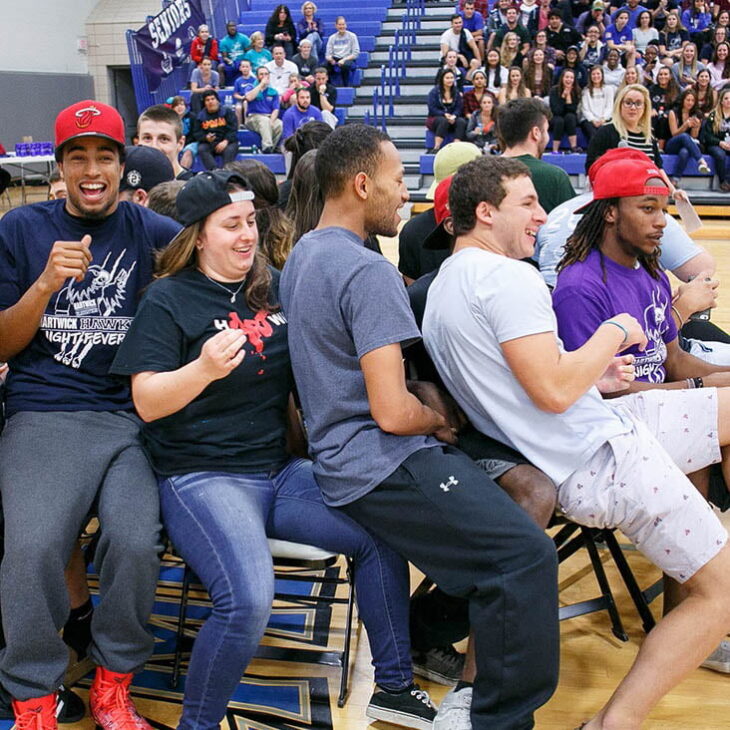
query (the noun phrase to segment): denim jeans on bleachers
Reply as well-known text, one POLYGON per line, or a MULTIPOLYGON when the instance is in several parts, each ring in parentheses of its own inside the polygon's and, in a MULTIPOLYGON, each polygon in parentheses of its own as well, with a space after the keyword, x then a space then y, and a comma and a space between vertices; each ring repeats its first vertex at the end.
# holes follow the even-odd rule
POLYGON ((715 165, 715 170, 720 183, 728 182, 728 171, 727 158, 729 153, 717 145, 707 147, 708 154, 713 158, 715 165))
POLYGON ((320 60, 323 60, 322 51, 323 43, 322 39, 320 35, 317 31, 313 31, 309 33, 309 34, 302 38, 300 38, 300 44, 302 40, 309 40, 312 44, 312 56, 320 60))
POLYGON ((673 175, 675 177, 681 177, 690 158, 697 160, 701 159, 701 152, 699 146, 688 133, 684 132, 674 136, 667 140, 664 151, 667 154, 677 155, 677 160, 673 175))
POLYGON ((312 473, 311 462, 293 458, 277 474, 236 474, 224 472, 198 472, 159 481, 164 523, 178 551, 207 588, 213 603, 213 612, 203 626, 195 642, 187 676, 182 718, 177 730, 211 730, 219 727, 228 703, 259 644, 269 619, 274 593, 274 577, 267 537, 306 544, 353 557, 355 566, 355 584, 359 610, 368 633, 378 686, 400 691, 412 682, 408 620, 409 570, 402 558, 341 511, 326 507, 312 473))

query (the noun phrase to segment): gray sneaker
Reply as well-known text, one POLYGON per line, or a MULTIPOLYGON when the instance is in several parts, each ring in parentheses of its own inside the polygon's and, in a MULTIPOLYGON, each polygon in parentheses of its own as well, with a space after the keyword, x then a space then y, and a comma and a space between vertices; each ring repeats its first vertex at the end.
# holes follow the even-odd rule
POLYGON ((466 687, 458 691, 452 690, 445 696, 440 705, 432 730, 472 730, 472 726, 470 714, 473 692, 472 687, 466 687))
POLYGON ((453 687, 460 680, 464 665, 465 656, 455 650, 452 646, 433 648, 425 652, 413 652, 412 657, 414 674, 440 684, 453 687))
POLYGON ((720 644, 716 649, 700 666, 706 668, 722 673, 730 674, 730 641, 724 640, 720 644))

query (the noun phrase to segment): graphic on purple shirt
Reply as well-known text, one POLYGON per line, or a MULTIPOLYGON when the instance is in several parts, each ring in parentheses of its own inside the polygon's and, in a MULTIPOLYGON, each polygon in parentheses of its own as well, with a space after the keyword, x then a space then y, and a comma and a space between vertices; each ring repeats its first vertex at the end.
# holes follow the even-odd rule
POLYGON ((641 323, 648 338, 648 344, 645 351, 639 351, 637 347, 629 348, 626 353, 635 354, 636 380, 653 383, 664 383, 666 373, 664 368, 667 352, 666 344, 677 338, 677 329, 671 314, 671 286, 665 273, 661 272, 658 279, 654 279, 643 266, 635 269, 627 268, 593 250, 584 261, 570 265, 559 273, 553 296, 553 305, 558 323, 559 335, 567 351, 578 349, 591 337, 602 322, 622 312, 628 312, 641 323))

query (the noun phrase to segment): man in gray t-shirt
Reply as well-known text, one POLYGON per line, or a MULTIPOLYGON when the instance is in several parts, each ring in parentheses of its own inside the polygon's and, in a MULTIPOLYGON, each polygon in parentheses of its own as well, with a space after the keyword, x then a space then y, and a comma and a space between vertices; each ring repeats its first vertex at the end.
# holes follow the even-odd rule
MULTIPOLYGON (((291 360, 309 434, 316 477, 327 503, 344 511, 415 564, 449 594, 468 598, 476 659, 476 679, 460 688, 469 695, 465 716, 475 730, 503 730, 533 727, 533 712, 551 696, 557 679, 558 653, 556 559, 553 544, 534 523, 470 458, 451 446, 458 429, 443 400, 428 391, 420 399, 407 390, 401 347, 419 336, 404 288, 395 267, 363 246, 368 234, 395 235, 400 219, 398 211, 408 198, 399 154, 386 135, 372 127, 351 124, 334 131, 317 151, 316 174, 322 189, 324 208, 317 228, 298 241, 281 274, 280 299, 288 320, 291 360)), ((383 708, 370 705, 368 717, 383 717, 383 708)))

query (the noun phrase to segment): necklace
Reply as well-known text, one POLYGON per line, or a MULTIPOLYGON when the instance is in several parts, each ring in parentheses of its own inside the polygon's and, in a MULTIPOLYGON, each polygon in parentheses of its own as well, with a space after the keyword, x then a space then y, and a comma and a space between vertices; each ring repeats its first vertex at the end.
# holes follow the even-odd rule
POLYGON ((246 281, 244 277, 244 279, 235 291, 231 291, 228 287, 213 279, 203 272, 201 272, 209 281, 223 289, 227 291, 230 295, 230 302, 235 304, 237 295, 239 294, 246 281))

